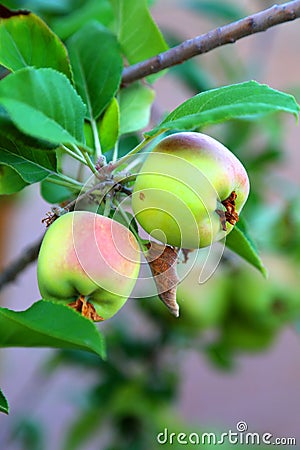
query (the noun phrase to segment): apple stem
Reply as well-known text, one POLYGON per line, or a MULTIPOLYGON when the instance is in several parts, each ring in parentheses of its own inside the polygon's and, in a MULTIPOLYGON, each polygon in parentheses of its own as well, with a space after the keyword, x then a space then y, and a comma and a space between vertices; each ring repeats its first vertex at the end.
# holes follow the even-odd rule
POLYGON ((111 209, 111 195, 108 193, 105 197, 105 205, 104 209, 103 216, 108 217, 110 213, 111 209))
POLYGON ((112 159, 113 162, 117 161, 118 157, 119 144, 118 141, 117 141, 114 147, 112 159))
POLYGON ((95 175, 98 176, 98 172, 89 155, 85 150, 82 150, 82 153, 85 159, 86 163, 86 164, 95 175))
POLYGON ((109 164, 109 171, 111 172, 121 165, 128 161, 133 155, 137 153, 141 150, 152 141, 156 137, 164 132, 164 130, 159 130, 157 133, 152 136, 148 136, 142 140, 139 144, 128 153, 124 156, 113 162, 109 164))
POLYGON ((55 178, 53 177, 48 177, 46 181, 60 186, 63 186, 73 191, 80 191, 82 187, 82 184, 62 174, 57 174, 55 178))
POLYGON ((94 118, 92 118, 91 121, 92 132, 93 132, 94 145, 96 153, 96 161, 102 154, 101 147, 99 135, 96 122, 94 118))
POLYGON ((76 152, 78 151, 73 151, 63 144, 60 145, 60 146, 63 151, 68 154, 75 159, 81 162, 82 164, 87 165, 86 161, 84 159, 81 155, 81 153, 76 152))

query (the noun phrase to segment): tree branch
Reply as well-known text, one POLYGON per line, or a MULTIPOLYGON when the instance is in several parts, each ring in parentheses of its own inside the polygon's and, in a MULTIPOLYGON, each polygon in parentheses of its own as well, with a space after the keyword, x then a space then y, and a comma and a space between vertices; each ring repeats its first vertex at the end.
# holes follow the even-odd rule
POLYGON ((123 72, 122 80, 122 84, 126 85, 150 75, 161 71, 165 69, 181 63, 193 57, 207 52, 226 44, 233 43, 242 38, 252 34, 265 31, 269 28, 285 22, 294 20, 300 17, 300 0, 294 0, 281 5, 275 5, 267 9, 224 26, 215 29, 207 33, 185 41, 179 45, 149 59, 125 68, 123 72))
POLYGON ((22 272, 28 265, 36 260, 38 256, 39 250, 43 239, 43 235, 29 247, 23 251, 21 256, 18 258, 5 269, 4 269, 0 275, 0 290, 7 284, 15 280, 20 272, 22 272))

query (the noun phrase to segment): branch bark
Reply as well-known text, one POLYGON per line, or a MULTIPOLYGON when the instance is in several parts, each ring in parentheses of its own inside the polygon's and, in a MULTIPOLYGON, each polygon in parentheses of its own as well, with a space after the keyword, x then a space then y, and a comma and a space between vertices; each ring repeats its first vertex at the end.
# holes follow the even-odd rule
POLYGON ((4 269, 0 275, 0 290, 7 284, 15 280, 20 272, 22 272, 26 267, 37 259, 39 251, 43 239, 43 235, 35 242, 29 247, 23 251, 20 257, 13 262, 5 269, 4 269))
POLYGON ((150 75, 154 74, 172 66, 177 65, 193 57, 210 51, 221 46, 231 43, 235 43, 236 41, 252 34, 262 32, 274 26, 300 17, 300 0, 294 0, 281 5, 275 5, 267 9, 224 26, 215 29, 207 33, 185 41, 179 45, 155 56, 149 59, 125 68, 123 72, 122 80, 122 84, 126 85, 150 75))

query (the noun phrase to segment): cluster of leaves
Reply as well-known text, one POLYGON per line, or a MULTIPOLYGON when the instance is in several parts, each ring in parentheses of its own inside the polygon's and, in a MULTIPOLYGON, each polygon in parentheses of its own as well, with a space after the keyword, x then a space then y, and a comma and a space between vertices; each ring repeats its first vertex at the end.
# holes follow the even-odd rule
MULTIPOLYGON (((84 183, 78 170, 78 176, 68 173, 68 161, 74 162, 90 171, 87 176, 96 171, 96 165, 102 153, 109 160, 117 160, 135 148, 122 146, 126 136, 144 129, 149 123, 150 109, 154 99, 153 76, 145 83, 137 82, 129 86, 122 86, 123 63, 133 64, 164 51, 168 46, 150 15, 146 1, 98 1, 78 2, 79 7, 67 15, 68 2, 43 4, 40 11, 51 28, 41 18, 29 11, 12 11, 6 8, 17 6, 13 1, 0 5, 0 59, 3 75, 0 86, 0 194, 13 194, 34 183, 41 183, 41 193, 49 203, 59 203, 76 197, 82 190, 84 183), (127 29, 135 30, 131 35, 127 29)), ((182 104, 146 133, 144 142, 149 142, 157 136, 167 132, 196 129, 230 120, 249 121, 277 111, 282 111, 298 115, 299 108, 293 97, 251 81, 201 92, 182 104)), ((103 339, 94 325, 63 306, 38 302, 26 311, 16 312, 0 308, 0 346, 44 346, 85 349, 104 357, 103 339)), ((227 246, 263 272, 264 268, 242 220, 226 241, 227 246)), ((7 403, 1 392, 0 411, 8 412, 7 403)))

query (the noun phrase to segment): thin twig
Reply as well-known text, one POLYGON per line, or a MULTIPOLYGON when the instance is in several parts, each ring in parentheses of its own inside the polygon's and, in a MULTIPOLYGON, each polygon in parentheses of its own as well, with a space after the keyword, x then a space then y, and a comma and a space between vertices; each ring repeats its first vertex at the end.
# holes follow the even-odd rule
POLYGON ((4 269, 0 275, 0 290, 7 284, 15 280, 20 272, 22 272, 26 267, 37 259, 39 251, 43 238, 42 236, 30 246, 23 251, 21 257, 18 258, 13 262, 5 269, 4 269))
POLYGON ((293 20, 300 17, 300 0, 294 0, 281 5, 275 5, 267 9, 249 16, 237 21, 215 29, 207 33, 185 41, 179 45, 155 56, 149 59, 125 68, 123 72, 122 80, 122 84, 126 85, 150 75, 161 71, 165 69, 181 63, 193 57, 207 52, 226 44, 233 43, 242 38, 252 34, 265 31, 269 28, 282 23, 293 20))

